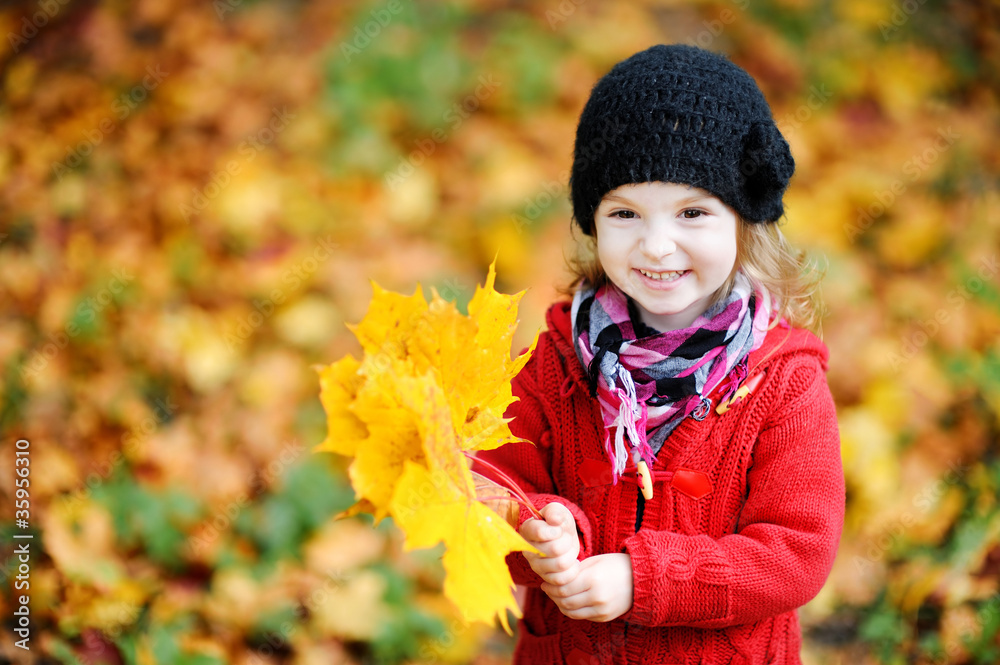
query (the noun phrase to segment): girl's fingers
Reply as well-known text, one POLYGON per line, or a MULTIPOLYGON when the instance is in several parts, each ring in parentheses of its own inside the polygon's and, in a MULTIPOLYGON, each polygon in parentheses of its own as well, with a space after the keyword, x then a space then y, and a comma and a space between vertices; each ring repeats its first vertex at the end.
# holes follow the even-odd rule
POLYGON ((566 539, 555 539, 544 544, 543 554, 550 558, 560 558, 573 552, 573 544, 566 539))
POLYGON ((572 551, 570 544, 561 542, 559 540, 543 542, 527 540, 538 552, 532 552, 526 551, 525 556, 529 558, 547 558, 552 559, 564 556, 572 551))
POLYGON ((599 609, 595 607, 586 592, 583 592, 566 597, 554 596, 549 596, 556 604, 562 613, 571 618, 578 619, 588 619, 598 614, 599 609))
POLYGON ((555 582, 551 583, 547 581, 542 584, 541 588, 544 593, 554 600, 559 599, 568 599, 586 591, 587 587, 586 583, 577 576, 572 579, 562 584, 555 582))
POLYGON ((606 606, 595 602, 589 589, 578 593, 565 597, 549 594, 549 596, 565 616, 578 620, 588 620, 598 622, 604 622, 621 615, 615 612, 613 616, 609 614, 606 606))
POLYGON ((540 557, 531 562, 532 569, 540 575, 559 573, 574 569, 577 561, 568 557, 544 558, 540 557))
POLYGON ((546 523, 562 531, 565 526, 575 526, 575 520, 571 512, 562 504, 558 502, 553 502, 545 506, 541 511, 546 523))
POLYGON ((607 620, 601 611, 597 608, 588 606, 579 609, 563 611, 563 614, 569 618, 577 620, 587 620, 597 622, 603 622, 607 620))
POLYGON ((561 528, 547 524, 547 523, 533 518, 524 522, 521 528, 521 535, 530 542, 548 542, 556 539, 564 533, 561 528))
POLYGON ((564 571, 550 574, 542 577, 544 583, 548 584, 554 587, 564 586, 572 582, 576 576, 576 572, 571 569, 564 571))

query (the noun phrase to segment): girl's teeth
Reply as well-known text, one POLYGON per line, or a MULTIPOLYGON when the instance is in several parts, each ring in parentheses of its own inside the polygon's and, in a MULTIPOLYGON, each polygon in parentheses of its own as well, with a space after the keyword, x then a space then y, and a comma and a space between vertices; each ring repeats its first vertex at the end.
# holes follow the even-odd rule
POLYGON ((639 270, 642 274, 652 279, 662 281, 673 281, 682 275, 682 271, 676 271, 657 273, 648 272, 643 270, 639 270))

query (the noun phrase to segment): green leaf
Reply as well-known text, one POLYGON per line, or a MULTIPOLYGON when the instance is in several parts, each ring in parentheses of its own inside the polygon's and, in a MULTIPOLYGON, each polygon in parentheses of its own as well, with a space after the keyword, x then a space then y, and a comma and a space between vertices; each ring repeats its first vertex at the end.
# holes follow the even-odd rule
POLYGON ((52 655, 56 657, 59 661, 65 665, 84 665, 77 657, 70 646, 65 642, 58 638, 52 638, 48 647, 52 655))
POLYGON ((23 353, 14 353, 4 367, 2 384, 0 384, 0 431, 11 432, 23 421, 28 394, 24 384, 22 370, 26 372, 31 371, 35 366, 35 362, 40 364, 46 359, 36 353, 29 356, 23 353), (26 368, 23 364, 27 362, 32 364, 26 368))
POLYGON ((138 665, 138 661, 136 641, 136 636, 131 633, 122 633, 113 641, 119 650, 120 655, 122 656, 126 665, 138 665))
POLYGON ((269 559, 297 558, 304 530, 298 509, 286 496, 271 496, 266 499, 256 512, 255 536, 262 549, 262 554, 269 559))
POLYGON ((180 652, 178 645, 178 636, 167 626, 151 627, 151 649, 158 665, 177 665, 180 652))
POLYGON ((151 491, 137 484, 126 468, 120 466, 106 481, 93 489, 93 498, 106 507, 111 515, 118 540, 126 547, 142 547, 152 561, 177 570, 182 564, 182 550, 188 539, 187 531, 203 512, 202 503, 182 490, 151 491))
POLYGON ((306 528, 314 530, 354 503, 353 492, 342 475, 334 474, 330 468, 328 455, 309 455, 305 460, 289 469, 285 486, 285 495, 291 503, 297 507, 302 517, 306 528))
POLYGON ((889 606, 884 594, 879 603, 867 617, 862 621, 859 632, 859 636, 873 647, 877 648, 883 662, 891 662, 894 655, 899 653, 911 630, 909 625, 895 609, 889 606))
POLYGON ((296 607, 289 604, 271 609, 258 616, 252 631, 255 641, 268 642, 268 636, 279 636, 282 641, 288 640, 287 627, 296 625, 299 619, 296 607))
POLYGON ((189 654, 185 653, 180 655, 176 661, 177 665, 226 665, 226 661, 223 660, 216 657, 201 653, 197 653, 189 654))

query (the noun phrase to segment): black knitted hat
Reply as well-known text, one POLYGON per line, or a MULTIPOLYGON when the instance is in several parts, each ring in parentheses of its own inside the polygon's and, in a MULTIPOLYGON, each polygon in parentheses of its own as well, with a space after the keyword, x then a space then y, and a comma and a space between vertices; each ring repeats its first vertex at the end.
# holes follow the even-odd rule
POLYGON ((593 232, 594 214, 604 194, 624 184, 662 181, 690 185, 708 190, 749 222, 774 222, 783 215, 782 197, 795 168, 788 145, 775 124, 767 102, 752 76, 723 56, 696 47, 684 45, 656 45, 617 64, 595 86, 582 113, 577 130, 570 184, 574 218, 588 236, 593 232))

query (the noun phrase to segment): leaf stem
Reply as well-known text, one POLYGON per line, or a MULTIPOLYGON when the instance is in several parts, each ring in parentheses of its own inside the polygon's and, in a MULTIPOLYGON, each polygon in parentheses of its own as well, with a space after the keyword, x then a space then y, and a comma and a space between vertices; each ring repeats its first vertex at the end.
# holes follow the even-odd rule
POLYGON ((466 451, 463 451, 466 457, 475 462, 480 464, 494 473, 501 481, 501 485, 512 492, 516 497, 519 503, 527 508, 535 518, 544 520, 544 518, 538 510, 532 503, 527 495, 514 480, 509 477, 504 471, 484 459, 475 456, 466 451))

